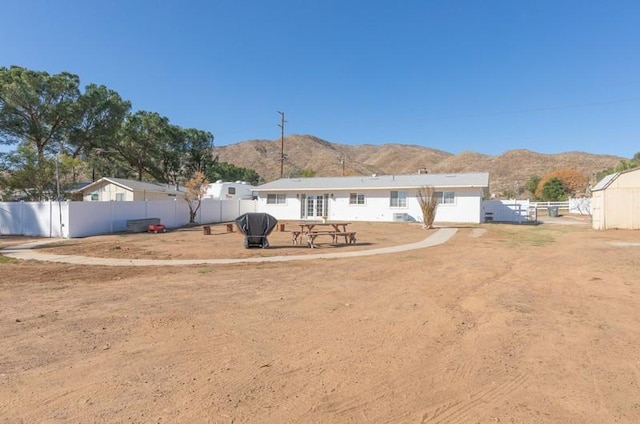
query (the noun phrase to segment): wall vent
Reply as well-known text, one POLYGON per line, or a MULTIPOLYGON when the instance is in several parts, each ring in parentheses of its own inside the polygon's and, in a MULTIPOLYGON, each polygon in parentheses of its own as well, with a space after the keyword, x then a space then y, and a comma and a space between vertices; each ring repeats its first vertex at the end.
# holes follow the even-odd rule
POLYGON ((393 222, 407 222, 408 220, 408 213, 393 213, 393 222))

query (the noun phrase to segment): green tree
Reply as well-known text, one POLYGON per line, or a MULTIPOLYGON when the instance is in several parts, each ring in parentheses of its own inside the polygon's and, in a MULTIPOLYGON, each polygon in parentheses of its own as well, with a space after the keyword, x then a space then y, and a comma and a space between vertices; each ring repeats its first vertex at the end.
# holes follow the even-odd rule
POLYGON ((212 151, 214 136, 209 132, 191 128, 189 129, 183 129, 183 144, 182 148, 183 154, 181 155, 185 163, 184 166, 187 175, 192 175, 197 171, 204 172, 214 163, 214 159, 212 155, 212 151))
POLYGON ((525 187, 524 187, 534 198, 538 186, 540 182, 541 178, 541 177, 537 175, 533 175, 529 177, 529 178, 525 183, 525 187))
POLYGON ((40 161, 44 156, 46 151, 59 152, 64 141, 75 122, 77 110, 74 105, 80 94, 79 87, 79 78, 75 75, 65 72, 53 75, 43 72, 32 71, 21 67, 13 66, 9 68, 0 68, 0 143, 11 145, 22 143, 32 144, 40 161))
POLYGON ((96 181, 96 170, 103 168, 105 163, 113 164, 115 158, 111 154, 106 162, 104 152, 115 152, 115 147, 119 141, 118 136, 125 118, 129 112, 131 106, 130 102, 123 100, 118 93, 101 85, 89 84, 86 88, 84 93, 80 95, 75 105, 76 111, 75 125, 70 129, 68 137, 69 147, 69 155, 73 158, 80 158, 85 162, 84 167, 91 177, 92 181, 96 181))
POLYGON ((302 169, 297 167, 295 167, 288 173, 288 177, 291 178, 306 178, 315 177, 316 173, 312 168, 307 167, 302 169))
MULTIPOLYGON (((89 174, 94 181, 100 176, 110 176, 177 184, 185 181, 197 171, 208 171, 215 164, 211 154, 213 139, 212 133, 195 129, 184 129, 170 123, 169 119, 154 112, 140 111, 130 114, 131 104, 120 97, 118 93, 102 85, 88 84, 82 94, 79 89, 79 77, 65 72, 53 75, 14 66, 10 68, 0 68, 0 144, 18 146, 18 150, 4 157, 5 169, 20 173, 23 169, 43 174, 29 177, 4 178, 4 184, 17 188, 20 181, 25 184, 21 189, 34 193, 44 193, 40 188, 43 182, 51 177, 47 171, 53 157, 58 159, 52 163, 69 163, 73 168, 68 172, 71 177, 89 174)), ((249 181, 260 179, 254 171, 222 167, 224 177, 232 177, 249 181)))
POLYGON ((102 85, 88 84, 84 93, 80 95, 75 104, 75 121, 69 132, 68 139, 70 146, 70 156, 86 159, 94 155, 96 150, 107 151, 112 151, 118 140, 118 132, 122 127, 124 121, 131 108, 130 102, 123 100, 118 93, 102 85))
POLYGON ((212 164, 211 149, 213 142, 213 136, 210 132, 193 129, 184 129, 178 126, 169 125, 164 130, 158 140, 158 150, 156 158, 157 167, 150 170, 151 174, 160 181, 175 184, 188 180, 196 172, 204 173, 207 167, 212 164))
POLYGON ((307 178, 315 177, 316 176, 316 172, 313 169, 309 168, 304 168, 302 171, 301 176, 307 178))
POLYGON ((640 152, 637 152, 631 160, 623 160, 615 166, 601 171, 596 174, 596 178, 598 181, 606 176, 614 173, 623 171, 628 169, 632 169, 640 167, 640 152))
POLYGON ((175 129, 169 123, 169 119, 154 112, 138 111, 126 117, 122 130, 119 143, 114 147, 117 153, 134 170, 136 178, 141 181, 149 176, 161 182, 169 182, 168 170, 175 166, 175 160, 172 147, 174 143, 175 129))
POLYGON ((151 179, 164 183, 177 184, 186 180, 197 171, 203 172, 214 163, 211 157, 211 149, 213 141, 213 136, 210 132, 193 129, 184 129, 178 126, 170 124, 169 119, 154 112, 138 111, 126 117, 120 136, 120 140, 114 148, 121 159, 126 161, 129 167, 135 171, 135 175, 138 180, 151 179))
POLYGON ((7 159, 6 163, 17 176, 4 179, 15 190, 44 195, 40 188, 44 181, 51 178, 48 171, 54 155, 60 167, 69 164, 73 168, 67 171, 72 181, 87 170, 94 171, 102 156, 98 152, 110 151, 117 141, 122 122, 130 107, 129 102, 123 101, 117 93, 102 86, 88 85, 84 94, 79 91, 79 77, 66 72, 54 75, 14 66, 10 68, 0 68, 0 143, 19 146, 7 159), (25 170, 43 173, 25 179, 20 175, 25 170), (31 146, 35 154, 34 158, 29 150, 20 147, 31 146), (19 188, 20 181, 25 185, 19 188))
POLYGON ((216 157, 211 165, 207 168, 206 175, 210 181, 215 181, 219 180, 228 181, 246 181, 253 185, 258 185, 264 180, 257 174, 255 170, 235 166, 235 165, 225 162, 219 162, 218 158, 216 157))
POLYGON ((30 201, 38 201, 57 198, 59 189, 61 198, 65 198, 67 193, 72 187, 74 169, 79 165, 79 161, 65 155, 47 156, 40 157, 33 146, 29 144, 22 144, 16 150, 2 155, 0 163, 1 174, 0 185, 6 192, 11 193, 17 198, 30 201))
POLYGON ((566 188, 562 180, 558 178, 554 177, 547 181, 544 185, 542 189, 542 197, 541 195, 543 201, 557 201, 566 200, 568 196, 566 188))

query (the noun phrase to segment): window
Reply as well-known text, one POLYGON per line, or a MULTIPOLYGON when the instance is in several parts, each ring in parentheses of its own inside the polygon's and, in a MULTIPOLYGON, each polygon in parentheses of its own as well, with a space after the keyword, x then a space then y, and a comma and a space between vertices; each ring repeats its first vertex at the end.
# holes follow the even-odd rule
POLYGON ((228 187, 228 194, 231 195, 235 195, 236 193, 236 188, 234 187, 228 187))
POLYGON ((115 198, 116 201, 124 201, 124 198, 125 194, 123 193, 116 193, 115 198))
POLYGON ((364 205, 365 203, 365 197, 364 193, 350 193, 349 204, 352 205, 364 205))
POLYGON ((92 193, 91 194, 91 201, 98 201, 99 199, 99 194, 94 192, 92 193))
POLYGON ((406 192, 402 191, 391 191, 390 196, 390 206, 393 207, 406 207, 406 192))
POLYGON ((286 202, 286 195, 284 194, 267 194, 267 204, 285 204, 286 202))
POLYGON ((437 199, 438 204, 454 204, 455 202, 455 193, 453 192, 435 192, 435 195, 437 199))

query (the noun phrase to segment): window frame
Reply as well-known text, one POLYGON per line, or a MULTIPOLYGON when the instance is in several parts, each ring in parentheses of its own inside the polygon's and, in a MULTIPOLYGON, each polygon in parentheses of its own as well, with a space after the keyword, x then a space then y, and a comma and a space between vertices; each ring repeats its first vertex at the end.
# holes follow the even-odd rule
POLYGON ((352 206, 362 206, 366 204, 366 197, 364 193, 362 192, 350 192, 349 195, 349 205, 352 206), (355 198, 355 201, 351 201, 354 200, 355 198))
POLYGON ((453 191, 437 191, 433 193, 436 197, 439 206, 440 205, 453 205, 456 203, 456 199, 455 192, 453 191))
POLYGON ((271 205, 282 205, 286 204, 286 194, 282 193, 268 193, 266 199, 266 204, 271 205), (270 198, 274 200, 270 202, 270 198))
POLYGON ((390 201, 389 206, 392 208, 407 208, 407 192, 402 190, 391 190, 390 193, 390 201), (394 195, 395 192, 395 197, 394 195))

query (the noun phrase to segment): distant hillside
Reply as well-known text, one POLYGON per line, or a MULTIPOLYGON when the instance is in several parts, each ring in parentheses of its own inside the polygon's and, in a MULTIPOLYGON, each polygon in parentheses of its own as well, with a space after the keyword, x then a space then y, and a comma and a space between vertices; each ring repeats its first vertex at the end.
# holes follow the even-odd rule
MULTIPOLYGON (((597 172, 616 165, 625 158, 609 155, 597 155, 581 152, 570 152, 558 154, 542 154, 527 150, 512 150, 497 156, 491 156, 473 152, 464 152, 456 155, 443 151, 421 146, 396 144, 376 145, 346 145, 334 143, 309 135, 289 135, 284 139, 284 177, 290 176, 304 169, 313 170, 317 176, 388 174, 406 174, 417 173, 420 168, 432 173, 486 172, 490 174, 490 190, 494 193, 501 193, 507 190, 513 191, 517 186, 523 186, 532 174, 542 176, 550 171, 566 168, 578 170, 591 180, 597 172)), ((268 182, 280 177, 281 144, 279 140, 251 140, 214 148, 214 154, 218 155, 220 160, 242 167, 256 170, 268 182)))

